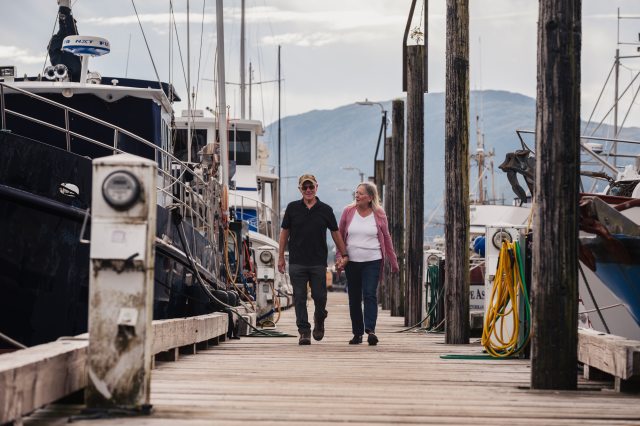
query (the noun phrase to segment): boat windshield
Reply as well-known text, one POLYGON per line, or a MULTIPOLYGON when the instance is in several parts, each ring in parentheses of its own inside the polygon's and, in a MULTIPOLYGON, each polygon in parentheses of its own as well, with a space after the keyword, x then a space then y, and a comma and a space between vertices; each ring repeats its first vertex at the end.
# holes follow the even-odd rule
MULTIPOLYGON (((187 128, 183 129, 176 129, 174 133, 174 155, 182 161, 187 161, 187 143, 188 139, 187 132, 187 128)), ((207 143, 207 129, 192 129, 191 159, 195 162, 198 157, 197 154, 207 143)))
POLYGON ((245 166, 249 166, 252 164, 251 139, 252 131, 236 130, 231 130, 229 133, 229 160, 235 161, 236 165, 245 166))

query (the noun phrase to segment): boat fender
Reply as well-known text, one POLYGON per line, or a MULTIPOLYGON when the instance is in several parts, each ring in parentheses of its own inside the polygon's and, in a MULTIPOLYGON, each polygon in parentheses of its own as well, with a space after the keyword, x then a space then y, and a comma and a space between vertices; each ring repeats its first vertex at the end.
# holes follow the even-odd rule
POLYGON ((473 242, 473 251, 483 257, 485 256, 485 244, 486 238, 483 236, 478 236, 473 242))

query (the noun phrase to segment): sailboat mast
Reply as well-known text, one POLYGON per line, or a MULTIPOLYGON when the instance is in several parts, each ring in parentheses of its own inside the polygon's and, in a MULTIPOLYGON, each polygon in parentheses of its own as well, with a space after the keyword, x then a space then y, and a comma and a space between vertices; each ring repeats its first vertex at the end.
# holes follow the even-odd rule
MULTIPOLYGON (((227 126, 225 83, 226 78, 225 74, 224 33, 223 6, 223 0, 216 0, 216 13, 217 41, 218 59, 217 63, 218 67, 218 88, 219 102, 217 119, 219 132, 222 185, 226 193, 228 185, 229 177, 228 139, 227 126)), ((222 212, 226 215, 229 212, 222 212)))
POLYGON ((476 115, 476 130, 477 148, 476 152, 477 158, 476 158, 478 170, 478 204, 484 204, 485 200, 484 193, 483 177, 484 169, 484 146, 479 122, 480 120, 479 115, 476 115))
POLYGON ((192 140, 191 118, 192 110, 191 102, 190 63, 190 30, 189 7, 189 0, 187 0, 187 109, 188 113, 187 124, 187 161, 189 164, 192 160, 191 156, 192 140))
POLYGON ((250 121, 252 118, 252 83, 253 75, 252 64, 253 63, 249 62, 249 74, 248 72, 249 80, 249 84, 248 105, 248 117, 250 121))
POLYGON ((245 119, 245 91, 246 87, 245 80, 245 0, 241 0, 241 25, 240 48, 240 90, 241 112, 241 119, 245 119))
POLYGON ((281 180, 281 47, 279 44, 278 49, 278 109, 278 176, 280 182, 281 180))

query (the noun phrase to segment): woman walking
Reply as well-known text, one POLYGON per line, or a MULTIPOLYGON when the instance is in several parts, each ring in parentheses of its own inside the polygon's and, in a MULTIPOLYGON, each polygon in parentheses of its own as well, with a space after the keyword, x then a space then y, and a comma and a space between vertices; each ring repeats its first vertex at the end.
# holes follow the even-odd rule
POLYGON ((348 294, 353 337, 348 344, 361 344, 364 333, 368 335, 367 339, 368 345, 376 345, 379 340, 375 333, 378 306, 377 297, 378 282, 382 276, 385 260, 389 261, 393 272, 398 272, 398 264, 389 233, 386 214, 380 205, 376 186, 368 182, 362 182, 355 190, 355 201, 344 209, 339 224, 339 230, 343 239, 347 246, 347 256, 337 255, 337 264, 339 269, 345 268, 348 286, 348 294), (362 307, 364 300, 364 314, 362 307))

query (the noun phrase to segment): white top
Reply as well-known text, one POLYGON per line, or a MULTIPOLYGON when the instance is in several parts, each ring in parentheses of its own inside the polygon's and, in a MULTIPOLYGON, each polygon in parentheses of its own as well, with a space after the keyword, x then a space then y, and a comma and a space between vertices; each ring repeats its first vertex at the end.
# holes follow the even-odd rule
POLYGON ((346 242, 349 261, 362 262, 377 260, 382 258, 381 249, 377 234, 377 228, 373 212, 363 218, 356 210, 353 218, 348 228, 348 233, 346 242))

